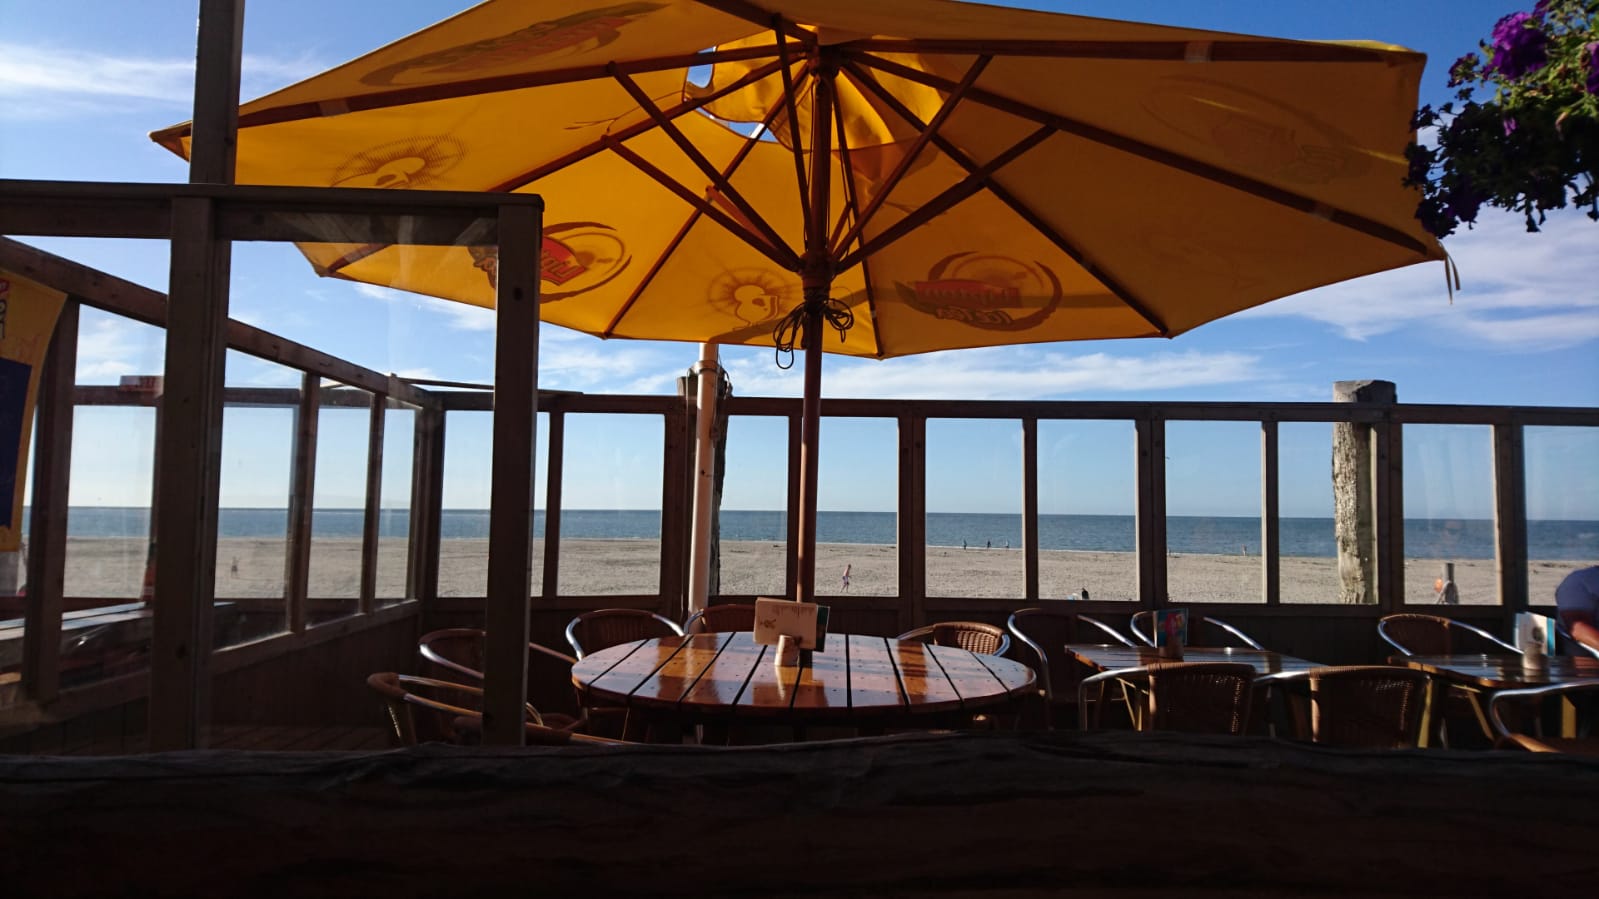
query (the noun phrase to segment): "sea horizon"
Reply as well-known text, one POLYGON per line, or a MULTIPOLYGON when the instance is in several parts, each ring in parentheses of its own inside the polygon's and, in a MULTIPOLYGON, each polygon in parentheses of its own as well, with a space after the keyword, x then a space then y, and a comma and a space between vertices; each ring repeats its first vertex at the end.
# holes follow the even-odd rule
MULTIPOLYGON (((1132 552, 1136 543, 1133 515, 1039 514, 1038 539, 1041 550, 1132 552)), ((1168 550, 1178 553, 1215 554, 1260 554, 1260 519, 1254 516, 1168 516, 1166 521, 1168 550)), ((1406 519, 1404 531, 1407 557, 1493 559, 1496 538, 1492 519, 1406 519)), ((1020 513, 928 512, 925 529, 927 546, 1016 549, 1022 546, 1020 513)), ((661 510, 563 509, 560 534, 570 539, 660 539, 661 510)), ((1528 520, 1528 557, 1537 561, 1599 558, 1599 520, 1528 520)), ((824 543, 888 545, 896 544, 897 513, 823 510, 817 516, 817 541, 824 543)), ((73 506, 68 512, 68 536, 97 538, 137 538, 149 534, 149 507, 73 506)), ((1330 557, 1336 556, 1332 517, 1283 517, 1278 520, 1280 555, 1330 557)), ((787 514, 780 510, 721 510, 720 539, 724 541, 785 541, 787 514)), ((218 532, 221 538, 264 538, 286 534, 286 508, 227 507, 220 510, 218 532)), ((313 537, 348 538, 362 535, 365 512, 358 508, 316 508, 313 513, 313 537)), ((489 511, 485 509, 444 509, 441 515, 441 539, 487 539, 489 511)), ((379 530, 381 537, 404 537, 409 531, 409 509, 382 509, 379 530)), ((533 537, 544 536, 545 511, 534 511, 533 537)))

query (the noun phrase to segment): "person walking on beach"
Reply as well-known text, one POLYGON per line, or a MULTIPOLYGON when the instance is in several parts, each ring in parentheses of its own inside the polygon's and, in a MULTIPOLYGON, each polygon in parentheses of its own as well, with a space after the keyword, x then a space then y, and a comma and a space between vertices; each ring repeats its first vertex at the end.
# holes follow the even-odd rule
POLYGON ((841 588, 843 592, 847 592, 850 584, 850 576, 852 565, 846 563, 846 567, 842 575, 842 581, 841 588))
POLYGON ((992 544, 991 540, 985 541, 985 549, 992 549, 992 544))

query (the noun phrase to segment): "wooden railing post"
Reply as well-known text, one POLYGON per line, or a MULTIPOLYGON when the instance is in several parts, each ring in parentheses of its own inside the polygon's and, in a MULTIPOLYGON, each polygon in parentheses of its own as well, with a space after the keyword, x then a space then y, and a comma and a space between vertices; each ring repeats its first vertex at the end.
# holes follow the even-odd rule
POLYGON ((1164 606, 1167 598, 1165 467, 1165 420, 1154 412, 1135 421, 1136 477, 1137 481, 1135 528, 1138 602, 1145 608, 1164 606))
MULTIPOLYGON (((1379 506, 1387 499, 1378 488, 1378 474, 1384 466, 1375 463, 1387 450, 1386 443, 1377 437, 1371 423, 1352 421, 1335 423, 1333 431, 1332 462, 1335 537, 1340 579, 1340 601, 1347 604, 1376 604, 1379 600, 1379 559, 1386 558, 1379 550, 1379 506)), ((1334 402, 1390 405, 1397 401, 1395 384, 1385 381, 1341 381, 1334 384, 1334 402)))
POLYGON ((1524 428, 1518 422, 1493 425, 1494 459, 1495 529, 1498 589, 1505 619, 1503 633, 1512 633, 1515 613, 1527 610, 1529 603, 1524 428))
POLYGON ((901 631, 908 630, 926 623, 926 414, 908 409, 899 416, 899 468, 897 534, 899 610, 901 631))

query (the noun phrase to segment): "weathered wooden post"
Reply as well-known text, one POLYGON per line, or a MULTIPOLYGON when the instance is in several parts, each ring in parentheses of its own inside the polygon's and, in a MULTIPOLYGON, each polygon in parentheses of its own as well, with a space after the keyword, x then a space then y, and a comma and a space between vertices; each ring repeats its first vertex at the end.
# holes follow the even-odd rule
MULTIPOLYGON (((1363 422, 1341 422, 1333 424, 1332 471, 1334 494, 1335 537, 1340 579, 1340 602, 1352 604, 1376 604, 1378 600, 1376 507, 1373 425, 1363 422)), ((1397 402, 1396 385, 1392 382, 1376 380, 1335 381, 1333 401, 1367 405, 1390 404, 1397 402)))

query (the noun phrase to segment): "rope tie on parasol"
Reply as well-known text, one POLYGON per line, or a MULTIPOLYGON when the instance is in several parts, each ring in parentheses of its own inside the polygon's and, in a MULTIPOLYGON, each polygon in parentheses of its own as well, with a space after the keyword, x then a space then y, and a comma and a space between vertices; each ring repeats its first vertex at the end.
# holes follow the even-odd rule
POLYGON ((823 322, 832 327, 839 333, 841 342, 845 340, 847 331, 854 325, 854 313, 843 301, 822 294, 815 296, 808 296, 781 319, 775 327, 773 333, 777 368, 784 370, 792 369, 795 347, 801 346, 805 323, 812 309, 819 306, 823 322))

